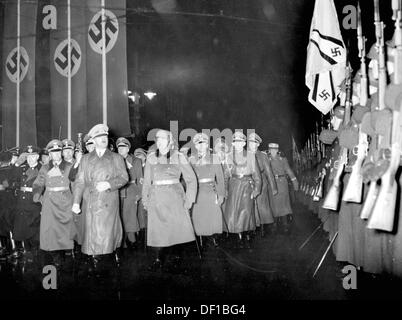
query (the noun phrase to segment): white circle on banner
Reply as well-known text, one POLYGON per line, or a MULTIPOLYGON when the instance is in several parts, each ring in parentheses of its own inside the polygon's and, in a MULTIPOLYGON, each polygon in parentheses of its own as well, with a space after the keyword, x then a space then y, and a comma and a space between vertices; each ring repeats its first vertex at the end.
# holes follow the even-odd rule
MULTIPOLYGON (((98 11, 93 17, 89 26, 88 35, 88 40, 91 47, 96 53, 102 54, 102 11, 98 11)), ((114 46, 118 38, 119 26, 117 18, 114 13, 108 10, 105 10, 105 31, 106 51, 107 54, 114 46)))
MULTIPOLYGON (((68 77, 68 39, 65 39, 58 45, 55 51, 54 58, 54 64, 57 71, 64 77, 68 77)), ((71 38, 71 77, 73 77, 78 71, 81 65, 82 55, 80 47, 77 41, 71 38)))
MULTIPOLYGON (((5 68, 6 69, 6 73, 11 82, 16 83, 17 83, 17 73, 18 47, 12 49, 8 56, 7 56, 5 68)), ((19 82, 21 83, 25 77, 28 71, 29 65, 29 57, 25 48, 21 46, 20 47, 20 77, 19 82)))

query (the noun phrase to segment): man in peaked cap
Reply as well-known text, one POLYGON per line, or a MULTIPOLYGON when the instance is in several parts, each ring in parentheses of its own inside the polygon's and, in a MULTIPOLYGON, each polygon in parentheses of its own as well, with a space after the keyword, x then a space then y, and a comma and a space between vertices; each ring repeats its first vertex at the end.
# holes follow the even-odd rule
POLYGON ((88 153, 92 152, 95 148, 95 146, 92 138, 90 138, 89 134, 86 134, 84 137, 83 141, 85 145, 86 149, 88 152, 88 153))
POLYGON ((119 154, 124 158, 129 178, 129 183, 119 190, 120 198, 120 211, 122 219, 124 235, 123 240, 123 247, 127 246, 130 248, 134 248, 134 244, 136 241, 136 235, 140 230, 140 228, 137 214, 138 202, 141 197, 141 191, 139 185, 140 180, 142 177, 142 161, 139 159, 128 153, 131 147, 129 140, 124 137, 117 138, 116 144, 119 154))
POLYGON ((273 211, 274 216, 277 227, 282 221, 283 231, 287 234, 290 230, 291 215, 294 214, 291 207, 290 198, 288 184, 288 178, 290 179, 296 192, 298 189, 298 182, 296 177, 289 165, 289 164, 286 158, 279 155, 278 156, 279 146, 277 143, 271 143, 268 145, 269 149, 269 157, 271 165, 278 189, 278 193, 274 195, 272 193, 273 211))
MULTIPOLYGON (((197 152, 188 159, 197 175, 199 189, 192 213, 193 222, 196 234, 201 237, 205 237, 211 241, 216 246, 218 246, 217 240, 217 236, 222 233, 223 227, 223 219, 221 205, 223 204, 225 195, 225 182, 222 167, 216 155, 212 154, 209 147, 210 143, 210 137, 204 133, 196 133, 193 138, 193 142, 197 152)), ((201 241, 202 248, 206 248, 208 243, 201 241)))
POLYGON ((72 196, 70 182, 68 178, 72 165, 62 159, 62 149, 63 145, 61 141, 54 139, 49 142, 46 147, 50 156, 50 162, 46 165, 42 166, 33 184, 33 201, 42 203, 42 211, 40 229, 40 248, 50 254, 56 267, 62 263, 65 257, 65 252, 73 250, 73 242, 70 237, 72 218, 71 208, 72 196))
MULTIPOLYGON (((142 198, 141 198, 138 203, 137 210, 137 214, 140 230, 139 234, 137 238, 140 242, 146 244, 146 236, 147 218, 147 214, 145 209, 143 205, 142 198)), ((139 187, 140 196, 142 196, 142 191, 144 171, 147 156, 147 152, 143 149, 141 148, 137 148, 134 152, 134 157, 140 160, 141 162, 141 176, 137 183, 138 189, 139 187)))
POLYGON ((62 142, 63 147, 62 148, 62 155, 64 160, 71 164, 74 164, 74 154, 75 144, 72 140, 68 139, 64 139, 62 142))
POLYGON ((41 166, 39 162, 39 149, 33 146, 27 146, 22 154, 25 160, 22 164, 15 169, 14 179, 15 192, 16 198, 13 223, 13 236, 14 240, 22 245, 19 249, 22 254, 26 254, 28 261, 32 261, 33 257, 37 257, 39 246, 39 233, 41 214, 40 216, 41 204, 33 201, 33 184, 39 173, 41 166))
POLYGON ((245 246, 250 247, 250 231, 255 230, 256 226, 254 211, 254 199, 261 193, 261 176, 257 161, 254 154, 244 149, 247 138, 243 133, 238 131, 233 134, 232 139, 233 150, 228 157, 229 166, 231 167, 231 177, 229 181, 227 202, 226 203, 224 217, 230 233, 234 233, 238 235, 238 241, 239 247, 244 247, 244 237, 246 241, 245 246))
POLYGON ((81 202, 84 207, 86 219, 85 220, 85 229, 83 242, 81 250, 85 254, 92 257, 92 262, 96 272, 100 263, 109 261, 113 263, 118 260, 115 251, 121 244, 123 231, 119 211, 119 189, 123 187, 129 181, 125 162, 122 156, 113 152, 108 149, 108 127, 104 124, 97 124, 88 133, 90 138, 94 140, 95 148, 91 153, 83 155, 75 182, 74 198, 72 210, 75 214, 80 214, 81 210, 81 202))
POLYGON ((262 142, 261 137, 255 133, 251 133, 248 137, 248 146, 250 151, 255 154, 262 179, 262 186, 261 193, 255 200, 255 214, 257 225, 261 227, 261 235, 264 236, 264 224, 269 225, 274 222, 273 213, 270 204, 269 196, 272 192, 272 194, 276 195, 278 191, 275 179, 272 170, 270 162, 267 154, 259 150, 259 147, 262 142))

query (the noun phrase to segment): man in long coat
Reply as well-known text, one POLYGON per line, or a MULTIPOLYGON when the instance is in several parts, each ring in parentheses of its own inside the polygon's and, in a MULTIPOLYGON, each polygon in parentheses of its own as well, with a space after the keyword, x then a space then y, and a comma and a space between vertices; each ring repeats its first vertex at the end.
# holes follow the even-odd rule
POLYGON ((273 213, 271 207, 269 196, 270 192, 271 194, 276 195, 278 191, 274 176, 272 170, 270 162, 267 154, 263 152, 258 149, 262 141, 261 137, 255 133, 251 133, 248 138, 248 146, 250 151, 255 154, 261 174, 262 179, 262 183, 261 194, 256 198, 255 203, 255 213, 257 225, 261 227, 261 234, 264 235, 264 224, 269 225, 274 222, 273 213))
POLYGON ((93 127, 88 134, 95 144, 95 150, 88 154, 86 154, 82 157, 75 183, 74 198, 72 210, 75 214, 79 214, 81 211, 80 205, 83 198, 85 205, 85 227, 84 238, 82 246, 82 253, 92 256, 95 267, 101 258, 107 255, 113 254, 116 249, 120 246, 122 238, 122 226, 119 211, 119 189, 128 183, 128 176, 124 160, 120 155, 112 152, 108 148, 108 127, 102 123, 93 127))
POLYGON ((124 158, 129 178, 129 182, 127 185, 120 189, 120 201, 121 215, 125 236, 123 242, 123 248, 126 244, 129 248, 133 248, 136 241, 136 233, 138 233, 140 229, 137 213, 138 202, 141 197, 137 183, 142 176, 142 167, 141 160, 128 153, 131 147, 131 143, 124 137, 117 138, 116 144, 119 154, 124 158))
POLYGON ((275 177, 278 190, 278 193, 275 195, 272 194, 274 218, 275 218, 277 224, 282 223, 284 227, 284 232, 289 232, 289 226, 293 212, 291 206, 288 183, 288 176, 291 181, 295 190, 298 191, 298 183, 297 179, 289 165, 289 164, 286 158, 279 155, 278 153, 279 145, 276 143, 269 143, 269 149, 271 166, 275 177))
POLYGON ((41 166, 38 162, 39 158, 39 150, 32 146, 28 146, 22 155, 24 163, 15 168, 15 177, 14 181, 16 198, 14 214, 13 237, 15 241, 21 241, 23 245, 23 253, 27 253, 28 261, 30 261, 38 253, 39 245, 39 236, 41 204, 33 202, 33 184, 39 173, 41 166))
POLYGON ((64 257, 65 251, 73 249, 73 242, 70 238, 70 234, 72 219, 71 207, 72 201, 72 194, 68 177, 71 165, 62 159, 61 150, 62 152, 62 143, 58 140, 51 140, 46 147, 49 152, 51 160, 48 164, 42 166, 33 184, 33 201, 42 203, 40 230, 40 249, 51 253, 54 265, 60 265, 64 257))
POLYGON ((233 135, 233 150, 228 159, 231 170, 231 175, 228 187, 228 197, 225 209, 224 217, 229 229, 229 233, 236 233, 239 237, 239 246, 243 248, 243 234, 247 240, 246 245, 248 248, 250 244, 250 236, 249 231, 256 230, 256 224, 254 212, 254 199, 261 193, 261 176, 257 161, 254 154, 244 149, 247 138, 242 132, 235 132, 233 135))

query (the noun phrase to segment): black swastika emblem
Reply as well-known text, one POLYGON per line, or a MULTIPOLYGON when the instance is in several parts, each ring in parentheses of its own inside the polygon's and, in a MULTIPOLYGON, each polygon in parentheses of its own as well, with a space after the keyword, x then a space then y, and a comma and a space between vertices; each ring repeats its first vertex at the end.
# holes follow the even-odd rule
MULTIPOLYGON (((60 74, 67 77, 69 73, 68 66, 68 40, 66 39, 61 42, 57 47, 55 51, 54 60, 55 67, 60 74)), ((71 39, 70 64, 71 72, 71 76, 74 76, 80 68, 81 60, 81 52, 79 44, 73 39, 71 39)))
MULTIPOLYGON (((17 69, 18 71, 18 51, 17 47, 10 52, 6 60, 6 71, 7 75, 12 82, 17 83, 18 74, 17 69)), ((20 57, 19 78, 19 82, 23 82, 22 81, 25 77, 28 71, 29 63, 29 58, 26 50, 24 47, 20 47, 20 57)))
POLYGON ((319 95, 319 97, 323 99, 325 101, 330 97, 330 93, 327 92, 325 88, 324 91, 323 89, 319 95))
MULTIPOLYGON (((102 13, 100 10, 92 19, 89 27, 88 34, 88 39, 91 47, 96 53, 102 54, 102 43, 103 45, 102 36, 102 13)), ((112 49, 116 42, 118 35, 119 28, 118 21, 115 15, 109 10, 105 10, 105 33, 106 53, 112 49)))
POLYGON ((332 57, 334 57, 341 56, 342 54, 339 47, 336 47, 331 49, 332 57))

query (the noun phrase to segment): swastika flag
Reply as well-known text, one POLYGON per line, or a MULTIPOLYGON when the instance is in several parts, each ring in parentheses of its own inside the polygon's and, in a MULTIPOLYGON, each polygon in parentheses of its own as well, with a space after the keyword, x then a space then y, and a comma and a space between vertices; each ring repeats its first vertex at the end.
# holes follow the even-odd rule
POLYGON ((340 84, 345 80, 346 57, 346 49, 341 34, 339 26, 338 18, 333 0, 316 0, 310 31, 310 38, 307 50, 306 72, 305 79, 307 87, 310 89, 308 99, 322 114, 327 114, 334 106, 337 100, 337 97, 340 91, 340 84))

